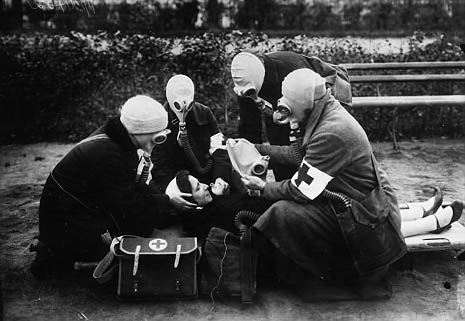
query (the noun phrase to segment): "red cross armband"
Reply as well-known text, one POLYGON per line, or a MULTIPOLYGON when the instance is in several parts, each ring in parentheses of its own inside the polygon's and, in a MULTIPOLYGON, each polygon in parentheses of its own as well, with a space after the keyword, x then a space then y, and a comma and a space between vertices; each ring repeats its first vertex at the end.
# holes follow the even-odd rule
POLYGON ((307 162, 303 160, 298 171, 294 175, 291 180, 291 183, 304 195, 311 200, 313 200, 323 192, 327 185, 333 178, 333 177, 318 169, 312 166, 307 162))

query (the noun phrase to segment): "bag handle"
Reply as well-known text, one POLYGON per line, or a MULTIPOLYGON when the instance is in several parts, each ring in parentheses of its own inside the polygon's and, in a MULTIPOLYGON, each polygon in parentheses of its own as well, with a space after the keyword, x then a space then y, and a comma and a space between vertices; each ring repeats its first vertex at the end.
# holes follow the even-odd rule
POLYGON ((98 263, 93 272, 93 277, 99 284, 103 284, 111 280, 114 275, 116 275, 118 267, 119 267, 117 263, 111 267, 110 266, 112 263, 114 259, 115 255, 110 251, 109 251, 102 260, 98 263))
POLYGON ((125 237, 135 238, 138 236, 128 235, 123 235, 118 237, 114 237, 110 245, 110 249, 103 259, 98 263, 93 272, 93 277, 99 284, 103 284, 111 280, 117 273, 119 266, 119 264, 112 265, 115 257, 120 256, 117 251, 117 247, 125 237))
MULTIPOLYGON (((93 277, 99 284, 103 284, 111 280, 113 276, 117 274, 119 266, 119 264, 112 265, 115 258, 121 256, 118 251, 119 245, 124 238, 139 238, 139 236, 131 235, 122 235, 113 239, 110 245, 110 249, 103 259, 98 263, 93 272, 93 277)), ((177 247, 177 253, 174 265, 175 269, 179 263, 181 246, 179 244, 177 247)), ((202 255, 201 247, 198 245, 197 249, 199 253, 199 257, 197 263, 199 262, 202 255)), ((133 273, 137 273, 137 267, 135 264, 133 273)))

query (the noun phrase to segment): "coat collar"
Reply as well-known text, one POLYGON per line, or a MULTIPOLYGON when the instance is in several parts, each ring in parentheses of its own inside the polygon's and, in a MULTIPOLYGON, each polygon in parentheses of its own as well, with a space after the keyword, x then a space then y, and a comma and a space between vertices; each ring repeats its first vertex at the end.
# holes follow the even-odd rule
POLYGON ((118 145, 124 149, 129 150, 137 150, 136 146, 133 143, 126 129, 123 125, 118 116, 110 119, 105 123, 104 128, 105 133, 118 145))
POLYGON ((307 117, 307 122, 305 127, 305 131, 303 139, 303 144, 306 145, 310 139, 310 138, 314 133, 317 127, 321 122, 323 116, 329 108, 331 108, 333 102, 336 102, 336 100, 331 94, 331 90, 327 88, 326 94, 320 99, 315 101, 313 108, 308 118, 307 117))

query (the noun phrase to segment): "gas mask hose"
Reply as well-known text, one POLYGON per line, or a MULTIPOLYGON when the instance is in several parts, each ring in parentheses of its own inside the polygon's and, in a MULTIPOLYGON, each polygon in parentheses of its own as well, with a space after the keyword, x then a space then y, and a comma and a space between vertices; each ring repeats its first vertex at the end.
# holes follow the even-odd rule
POLYGON ((246 232, 248 228, 254 224, 258 219, 260 215, 252 211, 248 210, 240 210, 236 215, 234 221, 236 227, 239 231, 241 236, 246 232))
POLYGON ((302 147, 303 141, 303 136, 299 127, 298 123, 291 123, 290 126, 291 128, 289 137, 292 156, 298 166, 301 164, 304 158, 304 152, 302 147))
MULTIPOLYGON (((300 129, 298 123, 291 123, 290 125, 291 127, 290 136, 289 136, 292 155, 297 165, 301 164, 304 158, 304 152, 302 146, 303 141, 303 137, 300 129)), ((340 207, 341 205, 345 208, 350 208, 351 199, 343 193, 337 192, 333 192, 327 189, 324 189, 321 194, 323 198, 336 202, 340 207)))
POLYGON ((196 172, 202 175, 206 175, 212 170, 213 166, 213 161, 211 157, 207 160, 207 164, 203 168, 193 151, 188 139, 187 131, 185 127, 185 123, 180 124, 179 129, 181 145, 183 149, 185 154, 193 166, 196 172))
POLYGON ((344 194, 340 192, 333 192, 327 189, 324 189, 321 195, 325 198, 329 200, 337 202, 337 204, 339 208, 342 204, 342 207, 346 208, 350 208, 351 206, 351 199, 347 196, 344 194))
POLYGON ((269 103, 266 101, 262 99, 260 99, 257 103, 256 101, 257 107, 258 109, 266 115, 272 117, 274 112, 273 110, 273 106, 269 103))

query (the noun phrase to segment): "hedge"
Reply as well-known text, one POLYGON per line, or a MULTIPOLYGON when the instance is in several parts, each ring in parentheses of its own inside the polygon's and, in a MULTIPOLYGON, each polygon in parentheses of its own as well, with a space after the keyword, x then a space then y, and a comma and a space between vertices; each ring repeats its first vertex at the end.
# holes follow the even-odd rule
MULTIPOLYGON (((163 38, 140 34, 128 35, 117 33, 84 34, 79 32, 71 32, 66 35, 50 35, 39 33, 28 35, 8 35, 0 37, 0 95, 2 110, 0 125, 1 143, 46 141, 76 141, 86 136, 104 122, 108 116, 116 115, 124 101, 135 94, 149 94, 160 101, 164 101, 164 88, 167 81, 173 74, 182 73, 191 77, 196 85, 196 100, 210 106, 214 112, 225 134, 229 137, 235 137, 238 119, 238 111, 229 70, 231 60, 235 53, 245 49, 257 52, 289 50, 308 55, 315 55, 331 63, 402 61, 414 61, 459 60, 463 59, 457 40, 441 35, 431 44, 422 47, 423 33, 417 32, 410 38, 410 51, 389 55, 369 52, 356 41, 329 40, 299 36, 272 40, 265 34, 233 32, 216 34, 208 33, 198 36, 163 38)), ((372 140, 390 140, 390 132, 394 125, 398 137, 422 137, 436 135, 463 137, 465 133, 465 109, 445 106, 439 109, 417 107, 393 111, 388 108, 373 108, 350 110, 361 123, 372 140)), ((414 86, 408 85, 353 86, 354 96, 380 94, 434 94, 463 93, 463 83, 454 84, 414 86)))

